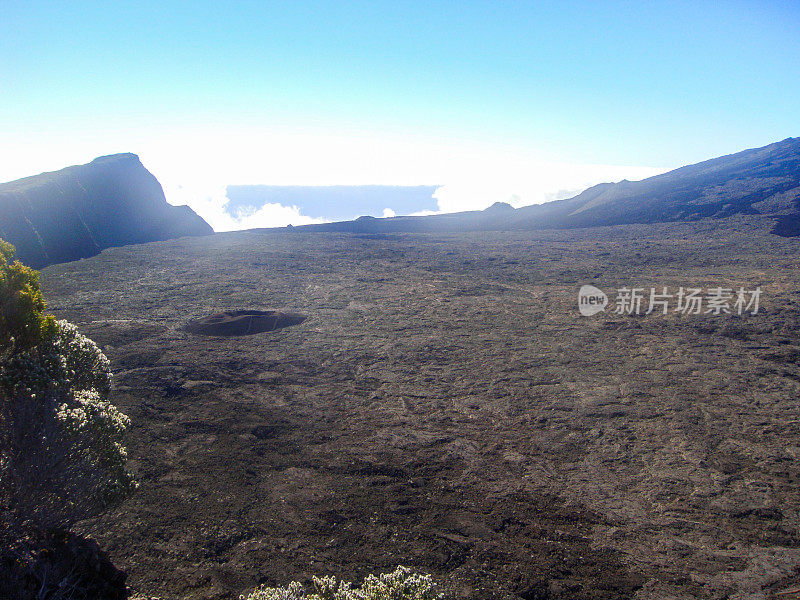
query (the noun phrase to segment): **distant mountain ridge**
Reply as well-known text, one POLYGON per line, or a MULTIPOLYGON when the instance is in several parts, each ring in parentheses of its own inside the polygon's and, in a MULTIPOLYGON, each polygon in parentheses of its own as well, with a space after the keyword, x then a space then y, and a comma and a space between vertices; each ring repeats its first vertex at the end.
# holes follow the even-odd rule
MULTIPOLYGON (((502 230, 532 230, 554 228, 570 228, 722 218, 738 214, 757 214, 775 216, 774 234, 800 237, 800 138, 788 138, 783 141, 694 164, 637 182, 603 183, 590 188, 575 197, 516 209, 500 201, 485 210, 425 216, 407 216, 387 218, 363 217, 349 221, 300 226, 295 230, 373 233, 502 230)), ((35 268, 92 256, 109 247, 212 234, 212 228, 187 206, 168 205, 160 184, 134 154, 117 154, 98 158, 89 163, 0 184, 0 237, 16 245, 18 258, 35 268)))
POLYGON ((380 219, 375 218, 304 226, 297 229, 322 231, 385 232, 405 232, 569 228, 695 220, 703 218, 721 218, 739 214, 762 214, 776 216, 775 234, 784 235, 800 235, 800 138, 788 138, 783 141, 690 165, 637 182, 604 183, 591 187, 573 198, 513 209, 498 202, 487 210, 414 217, 409 216, 380 219))
POLYGON ((0 184, 0 237, 15 245, 18 259, 36 268, 96 255, 105 248, 190 236, 213 234, 212 228, 188 206, 173 206, 167 203, 161 185, 134 154, 117 154, 100 157, 88 163, 0 184))

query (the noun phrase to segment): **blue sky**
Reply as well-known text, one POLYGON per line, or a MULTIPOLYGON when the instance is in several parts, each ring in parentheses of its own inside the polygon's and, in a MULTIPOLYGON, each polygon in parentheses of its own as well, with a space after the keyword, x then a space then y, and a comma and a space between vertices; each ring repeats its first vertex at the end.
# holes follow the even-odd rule
POLYGON ((475 206, 515 195, 523 202, 539 201, 605 179, 643 177, 661 170, 800 135, 800 10, 798 2, 360 2, 23 2, 0 0, 0 180, 6 180, 120 151, 133 151, 163 181, 170 200, 210 206, 220 202, 219 190, 229 184, 437 184, 451 187, 446 209, 475 206))

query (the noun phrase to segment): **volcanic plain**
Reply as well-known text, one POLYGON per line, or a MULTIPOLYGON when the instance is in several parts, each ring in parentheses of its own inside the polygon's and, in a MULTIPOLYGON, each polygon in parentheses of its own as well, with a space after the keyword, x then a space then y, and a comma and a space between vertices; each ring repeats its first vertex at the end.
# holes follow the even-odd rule
POLYGON ((503 599, 792 599, 800 585, 800 257, 796 240, 771 235, 772 219, 739 216, 691 223, 551 231, 370 235, 284 231, 221 234, 105 250, 96 257, 44 268, 41 281, 52 312, 75 323, 107 352, 115 373, 114 400, 132 419, 127 442, 131 468, 142 485, 122 506, 81 525, 126 573, 134 594, 167 600, 236 598, 261 583, 281 584, 329 573, 353 580, 403 564, 434 575, 450 598, 503 599), (577 291, 586 283, 610 293, 622 287, 762 288, 758 314, 615 314, 612 308, 588 318, 577 311, 577 291), (239 323, 200 334, 196 324, 239 323))

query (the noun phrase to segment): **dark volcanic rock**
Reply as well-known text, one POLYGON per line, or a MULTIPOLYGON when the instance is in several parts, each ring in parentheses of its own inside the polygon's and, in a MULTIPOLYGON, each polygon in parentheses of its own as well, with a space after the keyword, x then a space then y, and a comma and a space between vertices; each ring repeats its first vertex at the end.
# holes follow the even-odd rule
POLYGON ((773 228, 772 233, 784 237, 796 237, 800 236, 800 215, 788 215, 779 217, 774 228, 773 228))
POLYGON ((167 203, 160 184, 134 154, 120 154, 98 158, 88 164, 69 167, 55 172, 41 174, 0 185, 0 237, 16 245, 18 259, 38 269, 50 264, 70 261, 95 255, 105 248, 213 233, 211 227, 187 206, 172 206, 167 203))
POLYGON ((116 374, 112 400, 132 419, 126 445, 141 488, 121 506, 79 526, 105 549, 137 594, 180 600, 235 599, 262 583, 277 585, 330 573, 351 581, 404 564, 433 575, 453 600, 627 600, 783 598, 800 583, 800 424, 796 413, 800 378, 800 249, 795 240, 770 235, 773 217, 749 215, 684 223, 564 230, 423 235, 311 234, 301 228, 264 234, 240 232, 113 249, 87 260, 45 268, 41 278, 50 309, 102 344, 116 374), (579 316, 575 296, 586 281, 611 294, 622 287, 717 286, 765 289, 758 315, 615 314, 611 308, 590 318, 579 316), (181 329, 190 316, 259 306, 296 308, 314 321, 271 334, 230 338, 193 335, 181 329))

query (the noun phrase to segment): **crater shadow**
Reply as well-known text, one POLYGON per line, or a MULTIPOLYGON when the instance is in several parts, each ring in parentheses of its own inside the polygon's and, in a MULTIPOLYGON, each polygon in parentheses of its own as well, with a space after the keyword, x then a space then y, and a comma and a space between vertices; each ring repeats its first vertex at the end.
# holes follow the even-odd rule
POLYGON ((301 314, 271 310, 266 311, 250 310, 233 310, 218 313, 188 322, 184 327, 184 331, 198 335, 217 336, 243 336, 272 331, 299 324, 305 321, 307 317, 301 314))

